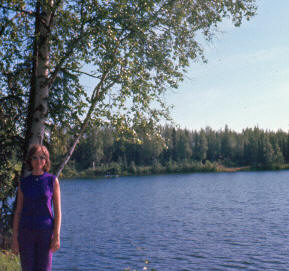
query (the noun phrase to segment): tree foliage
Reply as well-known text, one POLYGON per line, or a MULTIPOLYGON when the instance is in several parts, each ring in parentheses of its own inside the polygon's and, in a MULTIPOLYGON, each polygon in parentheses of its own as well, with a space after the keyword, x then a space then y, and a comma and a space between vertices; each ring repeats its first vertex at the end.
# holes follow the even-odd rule
MULTIPOLYGON (((74 138, 70 139, 65 160, 57 171, 60 172, 69 159, 78 141, 89 126, 107 123, 121 131, 123 135, 133 135, 136 139, 137 133, 131 128, 137 123, 139 127, 154 127, 161 117, 168 117, 168 109, 163 100, 163 93, 170 88, 176 88, 190 62, 200 59, 205 60, 198 36, 210 40, 217 26, 223 19, 228 18, 238 27, 244 19, 250 19, 256 12, 255 0, 146 0, 123 0, 119 1, 107 0, 54 0, 1 0, 0 5, 0 112, 4 119, 4 129, 1 133, 3 145, 9 146, 10 130, 13 130, 13 145, 17 145, 14 158, 18 161, 24 160, 29 144, 44 142, 49 145, 53 139, 51 135, 60 127, 66 130, 66 134, 73 134, 74 138), (85 76, 95 81, 95 87, 88 92, 80 81, 80 76, 85 76)), ((0 172, 2 190, 4 183, 11 182, 11 173, 4 173, 10 167, 3 163, 0 172)), ((5 147, 2 160, 10 160, 10 151, 5 147)))
POLYGON ((142 144, 118 137, 116 133, 110 128, 90 128, 78 145, 72 157, 68 172, 64 170, 64 176, 71 177, 88 176, 93 177, 108 174, 114 172, 118 172, 118 174, 139 174, 181 172, 210 171, 216 171, 220 168, 229 167, 250 167, 256 169, 278 169, 289 163, 288 149, 289 147, 289 134, 285 132, 281 131, 274 132, 270 131, 265 131, 256 127, 253 129, 248 128, 239 133, 231 130, 227 126, 223 129, 215 131, 208 127, 197 131, 190 131, 186 129, 179 129, 169 126, 160 127, 160 137, 152 136, 144 134, 140 137, 142 144))

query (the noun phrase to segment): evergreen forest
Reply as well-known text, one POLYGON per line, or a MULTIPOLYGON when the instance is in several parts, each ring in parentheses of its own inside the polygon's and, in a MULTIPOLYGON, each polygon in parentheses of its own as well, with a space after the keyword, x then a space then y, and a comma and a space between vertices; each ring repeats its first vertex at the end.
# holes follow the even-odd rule
MULTIPOLYGON (((289 161, 289 133, 281 130, 276 132, 268 130, 265 131, 257 127, 244 129, 240 132, 233 131, 226 127, 217 131, 207 127, 198 131, 192 131, 171 126, 159 126, 159 133, 138 132, 139 136, 138 140, 121 136, 114 132, 112 128, 90 128, 78 145, 68 165, 63 172, 62 177, 89 177, 121 175, 136 175, 166 173, 173 173, 221 171, 248 170, 280 169, 286 168, 289 161)), ((65 152, 69 145, 70 138, 64 131, 58 130, 58 140, 51 144, 52 162, 56 165, 61 159, 61 151, 65 152)))

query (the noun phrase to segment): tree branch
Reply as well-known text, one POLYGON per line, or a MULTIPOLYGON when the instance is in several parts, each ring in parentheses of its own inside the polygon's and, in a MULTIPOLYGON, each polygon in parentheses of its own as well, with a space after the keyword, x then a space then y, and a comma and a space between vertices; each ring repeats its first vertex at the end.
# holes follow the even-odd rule
POLYGON ((4 97, 1 97, 0 99, 0 103, 1 103, 8 100, 16 100, 20 102, 23 102, 21 98, 20 99, 19 95, 13 95, 11 94, 4 97))
POLYGON ((49 26, 49 30, 50 29, 53 23, 53 20, 56 12, 62 1, 63 0, 60 0, 56 1, 56 2, 53 7, 50 20, 48 26, 49 26))
POLYGON ((82 35, 80 35, 80 36, 72 41, 67 51, 60 60, 56 66, 54 70, 51 74, 50 78, 48 80, 48 84, 50 88, 52 84, 53 84, 59 71, 61 70, 62 66, 67 59, 73 52, 75 47, 78 43, 78 42, 82 40, 82 35))
MULTIPOLYGON (((62 66, 67 58, 73 53, 74 49, 78 43, 88 35, 88 33, 84 34, 83 33, 85 22, 83 21, 81 25, 80 32, 79 36, 73 40, 72 41, 67 51, 63 56, 59 62, 56 66, 49 79, 48 80, 48 84, 50 88, 51 86, 54 82, 58 73, 62 67, 62 66)), ((58 4, 60 4, 61 0, 59 0, 58 4)), ((82 17, 82 14, 81 15, 82 17)))
POLYGON ((0 4, 0 8, 1 8, 13 11, 22 13, 35 17, 36 15, 36 13, 31 11, 28 11, 16 8, 8 7, 4 6, 0 4))
POLYGON ((15 19, 21 15, 21 13, 17 13, 14 17, 9 20, 6 21, 6 24, 1 27, 0 33, 0 37, 3 35, 6 28, 7 26, 8 28, 9 23, 13 21, 15 19))
POLYGON ((99 93, 103 93, 100 91, 107 76, 109 71, 107 71, 103 73, 103 74, 100 81, 95 88, 92 95, 90 108, 89 109, 83 122, 82 121, 81 127, 79 133, 75 136, 74 141, 71 146, 65 157, 59 166, 56 173, 56 176, 59 177, 64 167, 67 163, 72 155, 74 151, 76 146, 83 135, 86 129, 92 113, 99 98, 99 93))
POLYGON ((96 79, 99 79, 99 76, 94 75, 87 73, 83 71, 71 69, 67 69, 73 72, 82 74, 92 77, 96 79))

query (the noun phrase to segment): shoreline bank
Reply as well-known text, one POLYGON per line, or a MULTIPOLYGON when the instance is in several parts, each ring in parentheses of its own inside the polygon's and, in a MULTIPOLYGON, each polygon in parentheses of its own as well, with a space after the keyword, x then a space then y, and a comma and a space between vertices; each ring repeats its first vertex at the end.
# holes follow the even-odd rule
POLYGON ((111 174, 106 173, 100 174, 100 172, 93 169, 89 169, 78 172, 78 174, 64 174, 59 178, 64 179, 75 179, 79 178, 90 179, 109 178, 113 178, 129 176, 146 176, 162 174, 181 174, 204 173, 232 173, 244 171, 250 172, 251 171, 272 171, 289 170, 289 164, 283 164, 281 165, 270 165, 266 166, 262 165, 258 166, 245 166, 229 167, 221 165, 203 165, 202 167, 194 168, 190 168, 176 167, 168 170, 166 167, 160 167, 156 168, 152 166, 142 166, 138 168, 135 168, 133 172, 127 169, 118 171, 118 172, 111 174))

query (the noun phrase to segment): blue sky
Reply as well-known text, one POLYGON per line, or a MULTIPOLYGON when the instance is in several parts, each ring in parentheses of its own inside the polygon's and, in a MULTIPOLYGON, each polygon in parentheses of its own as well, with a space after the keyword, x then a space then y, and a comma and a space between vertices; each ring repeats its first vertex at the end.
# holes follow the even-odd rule
MULTIPOLYGON (((245 21, 240 27, 234 27, 230 21, 226 21, 221 24, 218 32, 212 42, 203 42, 204 52, 209 63, 192 62, 184 79, 177 90, 168 90, 165 96, 167 104, 172 105, 171 115, 175 123, 181 127, 191 130, 198 130, 207 126, 216 130, 223 129, 227 123, 231 130, 240 131, 246 127, 253 128, 257 126, 262 129, 275 131, 281 129, 287 132, 289 127, 289 0, 257 0, 258 9, 257 14, 249 22, 245 21)), ((83 76, 82 80, 85 86, 91 91, 95 85, 94 80, 83 76)))
POLYGON ((226 124, 233 130, 240 131, 244 128, 257 126, 263 129, 288 131, 289 125, 289 1, 281 0, 259 0, 257 15, 248 22, 244 22, 241 26, 237 28, 227 21, 220 26, 220 31, 211 43, 204 43, 205 55, 208 60, 208 64, 198 63, 192 63, 184 81, 177 90, 169 90, 166 96, 166 101, 174 106, 171 112, 174 121, 183 128, 194 129, 198 130, 207 126, 217 130, 223 128, 226 124))

